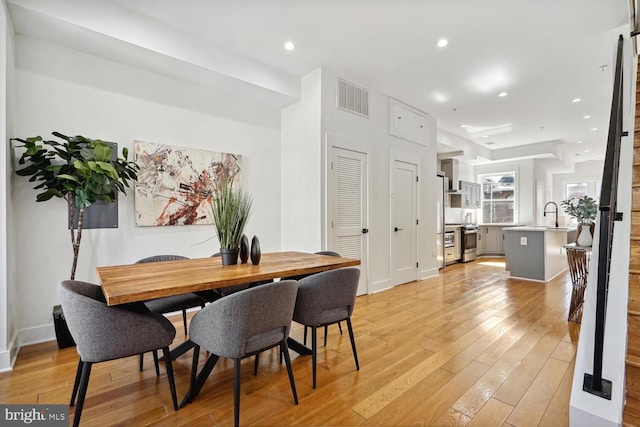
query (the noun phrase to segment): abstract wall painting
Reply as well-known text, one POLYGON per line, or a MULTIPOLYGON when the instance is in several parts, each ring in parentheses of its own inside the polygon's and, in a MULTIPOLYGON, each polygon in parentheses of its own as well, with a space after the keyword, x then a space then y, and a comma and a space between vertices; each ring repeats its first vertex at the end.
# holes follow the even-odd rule
POLYGON ((212 224, 209 213, 213 185, 225 176, 233 177, 235 183, 240 184, 241 155, 202 150, 138 141, 134 141, 134 147, 136 162, 140 168, 135 186, 135 221, 137 226, 155 226, 205 224, 212 224))

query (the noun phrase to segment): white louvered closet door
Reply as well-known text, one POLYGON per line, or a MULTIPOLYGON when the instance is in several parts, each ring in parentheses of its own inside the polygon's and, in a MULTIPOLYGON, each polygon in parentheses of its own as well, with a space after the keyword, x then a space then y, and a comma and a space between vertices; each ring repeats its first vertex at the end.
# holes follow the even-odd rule
POLYGON ((361 263, 360 267, 361 271, 358 295, 367 293, 367 238, 366 230, 367 214, 367 154, 335 147, 330 147, 329 183, 331 194, 329 212, 331 216, 329 226, 329 247, 344 257, 360 259, 361 263))

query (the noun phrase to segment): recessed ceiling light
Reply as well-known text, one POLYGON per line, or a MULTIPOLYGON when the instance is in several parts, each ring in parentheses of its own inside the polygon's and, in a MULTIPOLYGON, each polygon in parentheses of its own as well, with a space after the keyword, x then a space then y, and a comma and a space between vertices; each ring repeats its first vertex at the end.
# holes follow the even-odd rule
POLYGON ((483 135, 483 138, 487 138, 490 136, 487 135, 483 135))
POLYGON ((570 102, 575 103, 579 102, 582 100, 579 98, 575 98, 570 102))
POLYGON ((590 152, 589 151, 588 149, 583 151, 586 153, 590 152))
POLYGON ((448 44, 448 40, 443 38, 439 40, 438 39, 437 46, 442 48, 447 46, 448 44))
POLYGON ((286 43, 285 41, 284 47, 285 49, 290 51, 295 49, 295 45, 292 42, 288 41, 286 43))
POLYGON ((587 119, 591 118, 591 115, 587 115, 583 116, 583 119, 587 119))
POLYGON ((602 72, 604 72, 608 67, 608 65, 602 65, 599 67, 602 72))
POLYGON ((508 93, 506 92, 502 92, 497 95, 500 97, 504 97, 508 95, 508 93))
POLYGON ((575 142, 578 144, 582 144, 583 142, 584 141, 579 141, 581 140, 575 142))
POLYGON ((596 127, 590 129, 593 131, 597 131, 599 129, 596 127))
POLYGON ((441 93, 435 93, 433 96, 433 97, 436 101, 440 103, 444 103, 448 101, 448 98, 445 94, 441 93))
POLYGON ((461 128, 466 128, 467 126, 468 125, 465 124, 461 125, 461 128))

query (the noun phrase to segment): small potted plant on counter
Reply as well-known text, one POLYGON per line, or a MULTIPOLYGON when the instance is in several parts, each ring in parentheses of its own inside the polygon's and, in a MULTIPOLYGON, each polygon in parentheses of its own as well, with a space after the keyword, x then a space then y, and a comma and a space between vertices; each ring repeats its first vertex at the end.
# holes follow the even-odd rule
POLYGON ((591 246, 592 242, 596 216, 597 214, 597 202, 592 198, 588 196, 584 196, 580 197, 572 197, 561 202, 561 205, 566 213, 578 221, 578 226, 576 243, 580 246, 591 246))

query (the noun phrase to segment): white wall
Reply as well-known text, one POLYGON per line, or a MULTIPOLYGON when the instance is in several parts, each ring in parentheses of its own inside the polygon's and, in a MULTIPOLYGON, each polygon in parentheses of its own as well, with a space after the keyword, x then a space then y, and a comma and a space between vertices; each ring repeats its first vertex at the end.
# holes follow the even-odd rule
MULTIPOLYGON (((171 80, 159 79, 155 75, 54 45, 18 36, 17 43, 17 107, 15 136, 25 137, 39 135, 51 138, 52 130, 118 142, 120 150, 127 146, 132 154, 134 139, 211 150, 237 153, 243 156, 243 185, 254 196, 254 211, 248 225, 247 235, 259 235, 263 252, 274 251, 281 249, 280 216, 280 132, 276 129, 226 119, 145 99, 125 95, 117 91, 103 89, 139 84, 158 91, 172 91, 171 80), (47 75, 47 63, 39 64, 32 59, 40 57, 57 58, 55 76, 47 75), (93 74, 91 84, 82 76, 89 68, 93 74)), ((65 202, 57 199, 42 203, 35 203, 36 193, 26 179, 17 177, 14 184, 17 275, 16 281, 19 292, 19 325, 22 344, 52 339, 51 307, 58 302, 55 284, 69 276, 72 259, 65 202)), ((173 253, 191 257, 206 257, 219 250, 216 238, 206 241, 214 235, 213 227, 204 225, 160 228, 135 226, 133 192, 119 198, 119 229, 84 230, 76 279, 96 282, 96 266, 130 263, 151 254, 173 253)), ((247 104, 245 108, 252 114, 258 114, 261 107, 247 104)))
MULTIPOLYGON (((392 286, 391 255, 390 190, 391 161, 396 157, 407 157, 417 164, 420 181, 418 186, 419 196, 418 218, 420 222, 418 244, 419 277, 423 278, 438 274, 435 252, 435 205, 431 202, 436 196, 435 182, 436 170, 436 119, 430 116, 428 122, 427 138, 421 145, 398 138, 389 134, 389 97, 346 76, 337 76, 329 70, 322 68, 322 134, 334 135, 353 142, 354 148, 367 150, 370 174, 369 227, 369 292, 375 292, 392 286), (336 107, 336 88, 337 77, 343 78, 352 83, 363 87, 369 91, 369 117, 365 118, 355 114, 341 110, 336 107)), ((323 165, 323 183, 326 169, 323 165)))
MULTIPOLYGON (((310 73, 302 79, 302 100, 282 111, 282 146, 283 160, 282 183, 282 202, 283 210, 282 233, 283 249, 314 251, 326 248, 327 236, 326 195, 326 170, 327 138, 334 138, 346 143, 349 148, 367 153, 370 183, 369 216, 369 251, 368 292, 375 292, 392 286, 390 242, 390 162, 394 155, 408 155, 418 164, 421 178, 419 202, 420 230, 418 251, 421 278, 438 273, 435 255, 435 223, 432 200, 435 196, 436 150, 435 119, 429 118, 429 139, 421 145, 390 136, 388 132, 388 96, 369 89, 369 119, 336 108, 336 75, 323 67, 310 73)), ((346 79, 357 85, 358 81, 346 79)))
POLYGON ((573 173, 565 174, 553 174, 553 200, 558 202, 558 203, 564 199, 564 185, 568 182, 593 181, 600 181, 602 178, 602 174, 604 166, 604 160, 597 161, 589 161, 577 163, 575 165, 575 170, 573 173))
POLYGON ((14 31, 6 10, 6 3, 2 0, 0 4, 0 44, 3 48, 0 52, 0 139, 4 142, 0 151, 0 162, 3 166, 0 176, 0 308, 0 363, 0 371, 8 368, 13 362, 17 354, 16 340, 18 327, 17 322, 17 296, 15 278, 15 239, 13 227, 13 216, 11 162, 11 153, 7 139, 13 130, 15 94, 14 31))
POLYGON ((281 179, 282 203, 281 207, 282 217, 282 249, 309 252, 314 252, 325 249, 322 245, 322 214, 321 197, 322 186, 321 155, 322 149, 321 126, 321 70, 318 69, 302 78, 302 99, 297 103, 284 109, 281 116, 281 142, 282 162, 281 179))

